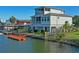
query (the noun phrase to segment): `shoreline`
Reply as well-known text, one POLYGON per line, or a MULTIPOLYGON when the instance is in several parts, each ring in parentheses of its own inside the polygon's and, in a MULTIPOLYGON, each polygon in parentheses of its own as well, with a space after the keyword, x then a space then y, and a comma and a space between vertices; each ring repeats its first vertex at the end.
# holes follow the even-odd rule
MULTIPOLYGON (((44 36, 40 36, 33 35, 29 36, 26 37, 29 37, 41 40, 45 40, 53 42, 61 43, 62 44, 66 44, 72 46, 79 47, 79 40, 78 42, 75 38, 74 40, 72 39, 64 39, 61 41, 59 41, 55 39, 51 40, 49 39, 45 39, 45 37, 44 36), (73 41, 75 40, 76 42, 73 41)), ((4 35, 5 35, 5 34, 4 33, 4 35)))
POLYGON ((58 41, 54 39, 54 40, 45 39, 44 37, 31 36, 27 36, 29 37, 41 40, 45 40, 53 42, 61 43, 62 44, 66 44, 72 46, 79 47, 78 43, 79 45, 79 43, 75 42, 73 42, 73 40, 64 39, 64 41, 58 41))

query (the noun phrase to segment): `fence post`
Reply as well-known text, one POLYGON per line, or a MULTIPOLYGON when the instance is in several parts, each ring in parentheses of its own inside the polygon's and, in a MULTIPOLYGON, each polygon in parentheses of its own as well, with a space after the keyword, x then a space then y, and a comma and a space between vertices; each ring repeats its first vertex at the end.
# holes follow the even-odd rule
POLYGON ((48 38, 48 32, 45 32, 44 37, 45 35, 45 40, 49 39, 48 38))

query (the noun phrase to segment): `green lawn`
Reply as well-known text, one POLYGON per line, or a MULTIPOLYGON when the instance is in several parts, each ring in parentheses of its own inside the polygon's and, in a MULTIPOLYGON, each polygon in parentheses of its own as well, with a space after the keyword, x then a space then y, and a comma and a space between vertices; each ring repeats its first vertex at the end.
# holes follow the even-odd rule
POLYGON ((63 38, 68 39, 79 39, 79 31, 77 32, 73 32, 65 33, 65 37, 63 38))

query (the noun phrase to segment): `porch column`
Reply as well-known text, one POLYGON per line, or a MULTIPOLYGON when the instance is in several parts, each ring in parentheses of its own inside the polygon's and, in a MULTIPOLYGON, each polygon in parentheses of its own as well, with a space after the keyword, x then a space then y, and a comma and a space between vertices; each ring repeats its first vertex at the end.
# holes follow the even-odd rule
POLYGON ((50 36, 52 33, 51 27, 50 26, 49 30, 50 36))
POLYGON ((41 24, 42 22, 42 16, 41 18, 41 24))

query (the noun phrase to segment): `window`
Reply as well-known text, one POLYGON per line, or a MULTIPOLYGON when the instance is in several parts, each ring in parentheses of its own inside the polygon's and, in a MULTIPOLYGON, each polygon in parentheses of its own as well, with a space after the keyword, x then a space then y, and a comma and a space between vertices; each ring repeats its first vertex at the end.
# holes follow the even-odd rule
POLYGON ((35 20, 35 17, 32 17, 32 21, 34 24, 35 20))
POLYGON ((69 21, 65 21, 66 25, 68 22, 69 21))
POLYGON ((45 23, 47 20, 45 16, 45 18, 45 23))
POLYGON ((45 11, 50 11, 50 8, 45 8, 45 11))
POLYGON ((49 17, 46 17, 46 21, 49 21, 50 20, 49 17))
POLYGON ((44 8, 42 8, 38 10, 43 11, 44 11, 44 8))
POLYGON ((39 18, 39 23, 41 21, 41 17, 37 17, 39 18))
POLYGON ((36 23, 41 23, 41 17, 36 17, 36 23))
POLYGON ((42 17, 42 21, 44 21, 45 22, 50 20, 49 17, 42 17))
POLYGON ((44 17, 42 17, 42 21, 44 21, 44 17))
POLYGON ((43 21, 46 21, 46 18, 44 16, 43 21))
POLYGON ((42 20, 43 22, 43 18, 42 16, 42 20))
POLYGON ((50 20, 48 16, 47 21, 49 21, 50 20))
POLYGON ((57 19, 61 18, 59 17, 58 15, 57 19))

